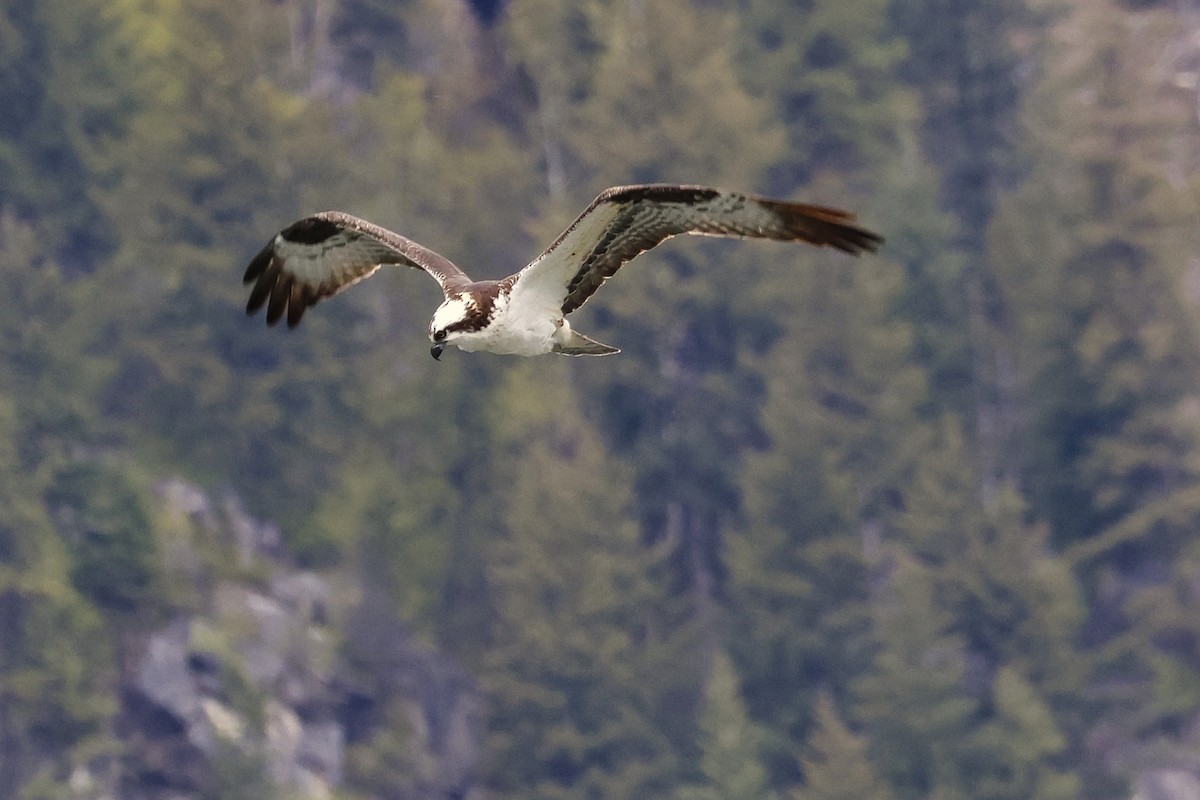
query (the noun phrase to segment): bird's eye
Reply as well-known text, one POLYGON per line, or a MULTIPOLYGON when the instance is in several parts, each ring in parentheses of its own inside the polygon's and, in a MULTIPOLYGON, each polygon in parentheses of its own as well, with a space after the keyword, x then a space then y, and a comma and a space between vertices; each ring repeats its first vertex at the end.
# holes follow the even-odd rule
POLYGON ((445 339, 447 334, 446 330, 439 330, 434 332, 433 337, 434 341, 441 341, 445 339))

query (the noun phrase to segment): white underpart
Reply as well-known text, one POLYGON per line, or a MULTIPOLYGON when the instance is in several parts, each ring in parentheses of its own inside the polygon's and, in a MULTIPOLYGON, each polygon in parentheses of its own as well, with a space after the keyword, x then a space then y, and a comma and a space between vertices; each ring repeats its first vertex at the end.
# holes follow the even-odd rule
POLYGON ((595 246, 621 209, 617 207, 602 206, 586 216, 576 226, 567 232, 557 246, 537 259, 522 270, 513 290, 514 305, 519 306, 523 309, 540 309, 561 319, 560 311, 567 294, 567 284, 578 272, 584 259, 595 246))
POLYGON ((503 292, 496 299, 490 324, 480 331, 467 331, 451 334, 447 341, 468 352, 485 351, 500 354, 531 356, 546 354, 552 351, 561 316, 557 309, 531 309, 513 302, 512 296, 503 292))
POLYGON ((486 351, 501 354, 535 356, 553 352, 555 345, 565 343, 572 328, 563 317, 561 309, 567 293, 567 283, 578 271, 585 248, 589 251, 615 214, 617 209, 602 209, 585 218, 583 223, 568 233, 559 246, 523 269, 510 294, 498 296, 491 323, 482 331, 452 334, 448 341, 467 351, 486 351))

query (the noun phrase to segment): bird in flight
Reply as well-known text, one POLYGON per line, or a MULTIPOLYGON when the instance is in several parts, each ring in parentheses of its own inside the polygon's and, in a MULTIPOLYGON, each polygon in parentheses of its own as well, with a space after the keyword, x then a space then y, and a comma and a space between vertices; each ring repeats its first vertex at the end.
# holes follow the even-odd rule
POLYGON ((574 356, 615 354, 620 351, 574 331, 565 317, 583 305, 623 264, 674 235, 689 234, 805 242, 854 254, 878 249, 883 237, 854 224, 855 215, 841 210, 698 186, 655 184, 607 188, 546 250, 523 269, 503 279, 474 281, 445 257, 405 237, 348 214, 331 210, 306 217, 284 228, 250 261, 243 282, 252 284, 246 312, 252 314, 265 305, 268 325, 274 325, 286 314, 289 327, 296 327, 309 307, 374 274, 381 266, 396 265, 422 269, 438 282, 445 297, 428 324, 432 355, 437 360, 448 344, 464 350, 531 356, 552 353, 574 356))

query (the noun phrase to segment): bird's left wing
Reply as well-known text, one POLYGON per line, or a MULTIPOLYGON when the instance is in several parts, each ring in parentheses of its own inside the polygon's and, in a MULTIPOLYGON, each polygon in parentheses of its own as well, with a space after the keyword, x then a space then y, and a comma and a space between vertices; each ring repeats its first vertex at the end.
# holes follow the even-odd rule
POLYGON ((855 215, 838 209, 777 200, 701 186, 653 184, 611 188, 600 194, 552 246, 519 273, 514 291, 531 292, 545 301, 560 302, 564 315, 578 308, 626 262, 670 237, 684 233, 807 242, 819 246, 830 246, 852 254, 876 250, 883 238, 854 224, 855 215))
POLYGON ((297 326, 307 308, 371 275, 383 265, 398 265, 421 269, 434 277, 447 297, 470 283, 469 278, 453 263, 439 254, 398 234, 348 214, 329 210, 304 218, 283 229, 252 259, 244 274, 244 283, 253 285, 246 308, 250 315, 266 304, 268 324, 273 325, 286 313, 289 327, 297 326))

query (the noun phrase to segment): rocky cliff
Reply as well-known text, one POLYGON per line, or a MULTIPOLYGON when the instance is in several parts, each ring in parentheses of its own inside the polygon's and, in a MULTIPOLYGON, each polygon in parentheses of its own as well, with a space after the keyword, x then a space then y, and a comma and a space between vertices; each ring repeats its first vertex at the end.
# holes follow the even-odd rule
POLYGON ((158 486, 164 513, 175 516, 180 536, 163 557, 203 601, 149 629, 127 635, 119 688, 119 711, 112 724, 124 751, 99 755, 71 778, 77 796, 129 800, 253 797, 325 798, 334 796, 352 771, 361 784, 381 775, 377 796, 400 798, 449 798, 470 796, 478 753, 479 692, 464 670, 415 637, 385 599, 364 596, 353 586, 337 585, 340 578, 297 569, 282 550, 277 529, 248 517, 232 495, 216 500, 187 481, 169 480, 158 486), (237 569, 206 569, 200 552, 230 552, 237 569))

